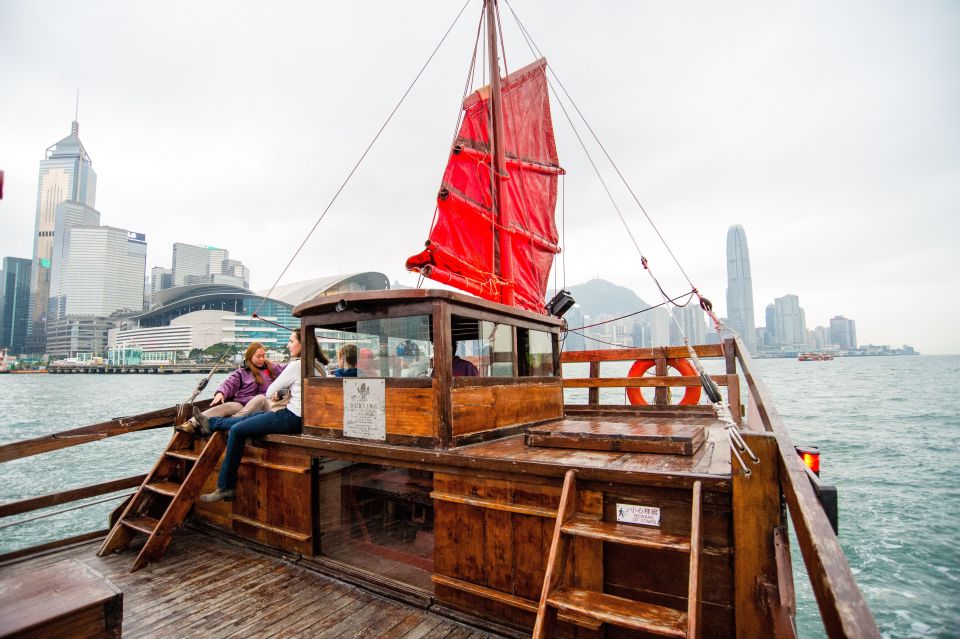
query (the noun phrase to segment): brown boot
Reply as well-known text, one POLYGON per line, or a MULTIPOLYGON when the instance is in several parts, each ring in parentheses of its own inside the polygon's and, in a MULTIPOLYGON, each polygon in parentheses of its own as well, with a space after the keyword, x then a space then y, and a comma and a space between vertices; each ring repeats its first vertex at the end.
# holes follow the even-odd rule
POLYGON ((196 434, 197 430, 197 424, 192 418, 187 421, 181 424, 175 426, 175 431, 186 433, 191 435, 196 434))

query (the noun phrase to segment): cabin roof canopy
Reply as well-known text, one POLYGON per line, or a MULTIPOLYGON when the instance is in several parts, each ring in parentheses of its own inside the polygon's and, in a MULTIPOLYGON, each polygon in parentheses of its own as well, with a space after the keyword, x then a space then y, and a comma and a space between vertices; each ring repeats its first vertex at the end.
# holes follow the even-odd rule
POLYGON ((549 327, 560 327, 564 324, 561 319, 544 314, 540 314, 458 292, 438 289, 398 289, 349 293, 339 296, 330 296, 305 302, 295 307, 293 313, 297 317, 301 317, 335 312, 337 304, 342 300, 349 306, 353 306, 355 312, 363 313, 363 303, 392 304, 403 304, 435 300, 445 301, 477 310, 496 313, 508 317, 536 322, 549 327))

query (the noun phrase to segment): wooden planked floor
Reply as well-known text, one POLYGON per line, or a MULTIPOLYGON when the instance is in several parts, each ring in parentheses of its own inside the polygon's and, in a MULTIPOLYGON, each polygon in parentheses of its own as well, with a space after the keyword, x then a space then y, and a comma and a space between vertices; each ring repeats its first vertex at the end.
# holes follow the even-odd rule
POLYGON ((387 639, 480 639, 494 636, 432 613, 397 602, 319 574, 282 559, 268 556, 196 531, 178 530, 162 561, 134 573, 129 572, 136 553, 132 550, 102 558, 95 555, 99 540, 0 567, 0 576, 27 575, 42 566, 74 557, 103 575, 124 592, 123 634, 124 638, 165 636, 218 638, 235 637, 303 637, 338 638, 381 637, 387 639))

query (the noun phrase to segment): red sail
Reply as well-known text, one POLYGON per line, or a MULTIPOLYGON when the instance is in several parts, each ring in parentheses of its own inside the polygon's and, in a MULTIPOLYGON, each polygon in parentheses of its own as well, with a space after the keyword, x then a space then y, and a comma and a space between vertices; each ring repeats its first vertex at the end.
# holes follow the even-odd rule
POLYGON ((499 248, 491 192, 489 86, 481 89, 465 99, 463 123, 448 162, 438 199, 438 214, 425 250, 407 260, 406 267, 428 277, 493 301, 503 301, 505 289, 514 288, 514 306, 542 313, 551 265, 558 248, 558 235, 554 218, 557 195, 557 177, 564 171, 559 167, 549 104, 544 58, 505 77, 501 88, 507 175, 499 176, 503 226, 509 237, 513 263, 511 282, 501 276, 499 248))

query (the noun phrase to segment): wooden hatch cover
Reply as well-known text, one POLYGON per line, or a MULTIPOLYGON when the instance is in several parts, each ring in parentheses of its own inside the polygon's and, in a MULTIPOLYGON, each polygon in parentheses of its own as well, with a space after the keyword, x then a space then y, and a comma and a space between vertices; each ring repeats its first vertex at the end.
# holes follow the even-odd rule
POLYGON ((51 564, 30 572, 17 573, 0 579, 0 637, 121 637, 123 594, 119 589, 92 568, 73 558, 51 564))
POLYGON ((635 418, 628 421, 612 421, 605 419, 571 420, 565 419, 529 428, 526 433, 525 443, 530 446, 625 452, 660 453, 680 455, 693 455, 705 441, 705 428, 714 420, 703 418, 687 418, 680 420, 673 418, 635 418))

